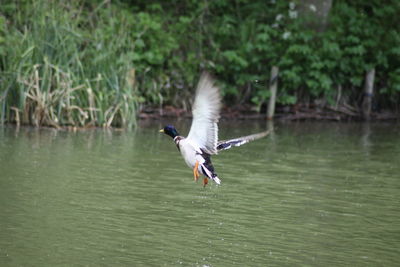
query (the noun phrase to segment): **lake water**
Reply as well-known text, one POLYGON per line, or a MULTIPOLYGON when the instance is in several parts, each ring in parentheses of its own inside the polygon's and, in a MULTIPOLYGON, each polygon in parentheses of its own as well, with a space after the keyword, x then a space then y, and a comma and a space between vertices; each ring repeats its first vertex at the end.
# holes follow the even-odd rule
MULTIPOLYGON (((400 124, 324 123, 297 123, 277 124, 273 134, 261 140, 223 152, 213 158, 213 163, 222 182, 221 187, 211 183, 204 189, 201 182, 194 183, 192 172, 185 164, 170 137, 157 133, 164 123, 153 122, 142 125, 136 131, 96 130, 72 132, 44 129, 0 127, 0 266, 265 266, 400 266, 400 124)), ((220 139, 245 135, 267 129, 264 122, 242 122, 231 121, 220 123, 220 139)), ((190 121, 182 121, 176 124, 183 134, 187 133, 190 121)))

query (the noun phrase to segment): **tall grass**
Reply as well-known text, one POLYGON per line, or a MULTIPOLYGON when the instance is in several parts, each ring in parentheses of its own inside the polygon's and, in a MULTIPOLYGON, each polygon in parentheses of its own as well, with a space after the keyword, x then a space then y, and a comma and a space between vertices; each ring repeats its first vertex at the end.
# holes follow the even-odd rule
POLYGON ((12 16, 4 15, 1 27, 4 37, 0 47, 0 83, 0 113, 1 123, 10 122, 40 126, 44 125, 58 127, 65 125, 84 127, 92 125, 101 126, 115 126, 128 127, 134 125, 139 99, 135 71, 130 54, 134 52, 134 36, 130 30, 131 26, 124 18, 124 13, 114 14, 112 7, 105 7, 109 1, 104 2, 90 12, 80 2, 68 1, 68 5, 57 1, 34 1, 30 4, 11 6, 12 16), (99 11, 111 13, 107 15, 99 15, 99 11))

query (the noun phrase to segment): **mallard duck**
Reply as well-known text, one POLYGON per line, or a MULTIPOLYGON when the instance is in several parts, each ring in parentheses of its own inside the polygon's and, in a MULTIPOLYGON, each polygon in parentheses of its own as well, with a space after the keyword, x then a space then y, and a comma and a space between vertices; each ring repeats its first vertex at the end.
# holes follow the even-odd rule
POLYGON ((221 102, 220 91, 211 75, 204 71, 198 83, 196 91, 194 104, 192 110, 193 118, 191 127, 187 137, 180 136, 174 125, 166 125, 165 127, 159 131, 172 137, 186 164, 193 170, 194 179, 196 182, 201 174, 205 176, 203 180, 203 186, 208 185, 208 179, 213 180, 218 186, 221 182, 215 171, 211 161, 211 155, 216 155, 219 151, 228 149, 235 146, 240 146, 253 140, 261 138, 269 134, 269 131, 267 131, 251 135, 223 141, 218 141, 218 122, 220 115, 221 102))

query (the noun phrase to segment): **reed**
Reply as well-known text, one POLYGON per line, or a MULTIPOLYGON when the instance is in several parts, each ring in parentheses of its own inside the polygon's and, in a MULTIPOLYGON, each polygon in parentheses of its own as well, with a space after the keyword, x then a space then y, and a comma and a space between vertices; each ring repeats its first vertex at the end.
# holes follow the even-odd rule
POLYGON ((6 29, 7 45, 4 52, 1 56, 1 66, 0 111, 1 123, 7 123, 28 124, 38 126, 52 126, 58 128, 65 125, 78 127, 93 126, 109 126, 129 127, 135 124, 136 113, 138 105, 137 85, 133 80, 134 67, 130 58, 125 55, 132 52, 133 36, 120 29, 125 25, 118 24, 112 21, 106 21, 107 16, 99 16, 94 19, 95 13, 82 12, 82 6, 74 6, 73 2, 65 6, 56 1, 37 1, 29 5, 19 6, 13 21, 6 29), (98 29, 107 27, 107 31, 98 29))

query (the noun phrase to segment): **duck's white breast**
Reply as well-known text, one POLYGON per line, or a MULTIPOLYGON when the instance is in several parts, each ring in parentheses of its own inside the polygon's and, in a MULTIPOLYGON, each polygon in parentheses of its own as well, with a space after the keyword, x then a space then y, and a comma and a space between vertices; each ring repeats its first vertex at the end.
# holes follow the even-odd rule
POLYGON ((189 140, 185 139, 182 140, 181 139, 178 145, 179 145, 180 151, 184 160, 189 167, 192 168, 195 166, 197 160, 200 164, 204 163, 204 159, 200 154, 202 153, 199 147, 194 144, 189 140))

